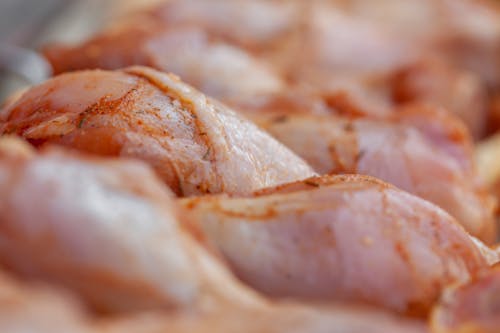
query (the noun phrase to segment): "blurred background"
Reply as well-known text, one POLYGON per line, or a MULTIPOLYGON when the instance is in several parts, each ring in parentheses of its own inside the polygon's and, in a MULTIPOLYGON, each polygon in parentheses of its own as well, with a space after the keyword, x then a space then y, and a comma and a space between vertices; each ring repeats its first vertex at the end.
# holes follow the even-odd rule
POLYGON ((37 83, 50 75, 50 69, 43 59, 31 50, 37 50, 40 46, 53 41, 78 42, 100 29, 109 16, 113 5, 117 0, 4 0, 0 0, 0 100, 4 100, 11 93, 27 85, 37 83))
MULTIPOLYGON (((75 44, 98 31, 121 12, 128 12, 135 6, 139 7, 158 0, 0 0, 0 101, 4 100, 8 95, 24 86, 38 83, 50 75, 50 68, 36 52, 40 46, 55 41, 75 44)), ((346 4, 361 19, 368 18, 385 23, 390 28, 392 23, 405 34, 416 34, 414 30, 425 30, 441 32, 440 24, 435 24, 435 21, 446 21, 442 16, 437 20, 419 21, 419 17, 426 17, 426 4, 434 1, 424 0, 407 1, 389 0, 375 2, 368 0, 331 0, 340 7, 346 4), (415 11, 411 10, 411 4, 415 5, 415 11), (415 29, 411 27, 422 27, 415 29)), ((455 47, 460 49, 458 53, 466 53, 468 48, 473 50, 476 42, 483 43, 482 38, 489 38, 489 29, 482 29, 489 24, 483 20, 483 13, 479 10, 467 16, 468 11, 456 4, 453 9, 458 15, 451 14, 449 19, 462 18, 463 24, 451 23, 452 30, 443 33, 451 42, 450 48, 455 47), (462 29, 454 35, 455 24, 462 29)), ((371 35, 362 29, 350 29, 348 21, 344 32, 342 28, 333 30, 342 31, 331 37, 340 39, 329 44, 343 43, 346 38, 355 42, 346 44, 345 49, 358 51, 358 47, 369 49, 372 44, 362 39, 371 35)), ((327 50, 328 44, 324 51, 333 53, 333 58, 338 56, 337 51, 327 50)), ((437 18, 429 13, 429 17, 437 18)), ((486 48, 491 47, 484 42, 486 48)), ((443 0, 448 3, 454 2, 443 0)))

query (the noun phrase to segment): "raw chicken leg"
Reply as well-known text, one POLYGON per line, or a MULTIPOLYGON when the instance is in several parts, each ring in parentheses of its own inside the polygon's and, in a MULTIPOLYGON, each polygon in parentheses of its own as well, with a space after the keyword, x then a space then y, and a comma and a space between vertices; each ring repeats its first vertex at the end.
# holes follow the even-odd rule
POLYGON ((119 71, 86 71, 61 75, 31 89, 0 112, 0 134, 18 134, 37 146, 49 142, 100 155, 131 157, 146 161, 175 193, 184 196, 220 192, 236 194, 248 193, 261 188, 306 178, 315 174, 305 162, 252 123, 240 117, 223 105, 205 96, 173 76, 143 67, 134 67, 119 71))
POLYGON ((488 267, 488 263, 465 230, 452 218, 438 207, 373 178, 365 176, 352 175, 348 176, 324 176, 265 190, 247 198, 229 198, 225 196, 208 196, 181 200, 182 204, 194 214, 196 223, 205 231, 209 240, 220 249, 237 275, 250 285, 272 296, 311 299, 326 301, 338 300, 371 303, 405 313, 424 315, 447 284, 468 280, 488 267))

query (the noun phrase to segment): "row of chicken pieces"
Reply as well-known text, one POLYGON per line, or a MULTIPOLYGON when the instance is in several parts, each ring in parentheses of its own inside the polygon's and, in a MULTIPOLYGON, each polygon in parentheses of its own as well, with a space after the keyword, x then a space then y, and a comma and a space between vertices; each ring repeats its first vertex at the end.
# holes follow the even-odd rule
POLYGON ((500 261, 495 217, 496 201, 475 168, 473 142, 496 128, 495 117, 499 87, 500 13, 492 4, 469 0, 385 1, 372 4, 362 1, 271 1, 173 0, 123 19, 98 36, 76 47, 52 45, 44 50, 56 73, 64 73, 7 100, 0 114, 0 260, 3 269, 0 287, 0 325, 5 331, 140 332, 499 332, 500 271, 494 265, 500 261))

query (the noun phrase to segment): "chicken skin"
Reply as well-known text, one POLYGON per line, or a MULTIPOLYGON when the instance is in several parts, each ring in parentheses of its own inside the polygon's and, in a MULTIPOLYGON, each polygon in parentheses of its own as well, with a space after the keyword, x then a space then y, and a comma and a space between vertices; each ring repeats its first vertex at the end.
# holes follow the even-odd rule
POLYGON ((272 115, 260 113, 252 117, 258 124, 281 142, 307 161, 319 174, 356 173, 377 177, 413 194, 435 203, 452 215, 473 235, 489 243, 496 241, 496 222, 494 216, 495 201, 481 184, 473 162, 472 141, 463 124, 442 110, 420 106, 400 110, 393 118, 384 120, 361 118, 355 119, 329 115, 325 116, 315 115, 284 114, 272 115))
POLYGON ((399 312, 420 315, 425 314, 447 284, 466 281, 488 267, 488 263, 472 239, 456 221, 436 206, 368 176, 351 175, 347 176, 324 176, 265 190, 245 198, 230 198, 226 196, 213 196, 183 199, 179 201, 195 216, 194 220, 220 250, 239 277, 250 285, 272 296, 323 300, 337 300, 363 302, 385 307, 399 312))
POLYGON ((0 112, 0 134, 18 134, 37 146, 48 142, 62 145, 90 153, 107 156, 117 156, 138 158, 150 164, 164 181, 177 195, 186 196, 220 192, 236 194, 248 193, 261 188, 306 178, 315 174, 307 164, 285 147, 252 123, 240 117, 223 105, 205 96, 173 76, 143 67, 135 67, 117 71, 85 71, 61 75, 31 89, 0 112))

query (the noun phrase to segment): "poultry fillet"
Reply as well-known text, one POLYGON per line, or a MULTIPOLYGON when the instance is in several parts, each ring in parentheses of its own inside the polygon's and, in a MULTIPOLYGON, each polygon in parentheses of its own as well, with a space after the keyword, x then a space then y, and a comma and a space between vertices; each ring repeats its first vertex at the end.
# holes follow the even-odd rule
POLYGON ((134 67, 118 71, 87 71, 71 73, 59 76, 31 89, 0 112, 0 134, 18 134, 37 146, 49 142, 100 155, 138 158, 147 162, 176 194, 184 196, 220 192, 236 194, 248 193, 261 188, 306 178, 315 174, 305 162, 252 123, 240 117, 223 105, 205 96, 173 76, 144 67, 134 67))

